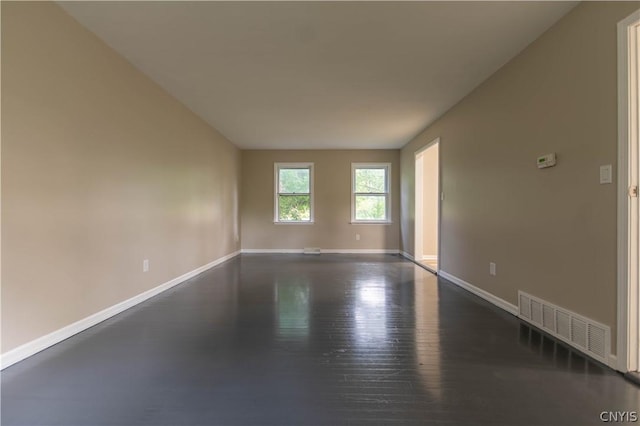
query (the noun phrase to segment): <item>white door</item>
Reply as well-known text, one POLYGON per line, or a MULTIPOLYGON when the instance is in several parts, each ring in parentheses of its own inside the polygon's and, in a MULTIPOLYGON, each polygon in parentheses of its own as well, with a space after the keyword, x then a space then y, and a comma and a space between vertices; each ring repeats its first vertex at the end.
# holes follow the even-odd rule
POLYGON ((618 174, 619 179, 618 200, 618 341, 617 347, 618 367, 620 371, 638 371, 640 367, 640 213, 638 193, 638 187, 640 175, 640 10, 618 23, 619 125, 618 131, 619 137, 618 149, 619 153, 618 174))

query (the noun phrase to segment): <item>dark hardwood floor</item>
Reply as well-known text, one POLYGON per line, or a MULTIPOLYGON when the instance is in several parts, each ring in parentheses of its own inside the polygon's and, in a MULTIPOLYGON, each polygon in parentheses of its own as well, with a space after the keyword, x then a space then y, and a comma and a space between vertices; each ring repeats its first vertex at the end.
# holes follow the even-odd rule
POLYGON ((452 425, 599 425, 601 411, 640 411, 640 390, 616 372, 587 359, 486 302, 395 255, 325 255, 316 256, 294 255, 243 255, 1 372, 2 376, 2 426, 13 425, 362 425, 429 424, 452 425))

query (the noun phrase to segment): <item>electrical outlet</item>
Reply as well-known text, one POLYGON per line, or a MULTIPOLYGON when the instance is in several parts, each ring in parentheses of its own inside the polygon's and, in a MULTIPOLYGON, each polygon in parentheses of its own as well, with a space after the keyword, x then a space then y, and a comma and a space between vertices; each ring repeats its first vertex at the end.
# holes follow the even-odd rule
POLYGON ((357 242, 358 241, 360 240, 360 234, 355 234, 355 238, 357 242))
POLYGON ((146 259, 144 260, 143 261, 143 272, 148 272, 149 270, 149 261, 150 260, 146 259))
POLYGON ((495 276, 496 274, 496 264, 492 262, 490 262, 489 267, 489 271, 490 275, 495 276))

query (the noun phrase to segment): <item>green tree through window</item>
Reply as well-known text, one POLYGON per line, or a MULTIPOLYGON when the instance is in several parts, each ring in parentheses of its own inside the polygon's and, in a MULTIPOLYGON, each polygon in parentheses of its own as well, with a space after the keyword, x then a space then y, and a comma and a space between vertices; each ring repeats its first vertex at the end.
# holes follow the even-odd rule
POLYGON ((353 164, 353 221, 372 222, 389 221, 389 164, 372 164, 365 165, 353 164))
POLYGON ((311 207, 311 188, 312 177, 311 172, 312 168, 310 165, 302 166, 289 166, 283 164, 277 166, 277 221, 284 222, 309 222, 312 220, 311 207))

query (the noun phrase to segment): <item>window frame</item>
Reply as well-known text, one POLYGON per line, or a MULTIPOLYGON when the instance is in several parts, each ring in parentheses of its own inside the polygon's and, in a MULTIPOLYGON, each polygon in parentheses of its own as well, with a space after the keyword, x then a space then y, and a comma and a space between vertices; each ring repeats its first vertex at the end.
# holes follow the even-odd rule
POLYGON ((391 171, 392 164, 388 162, 377 162, 375 163, 352 163, 351 168, 351 223, 356 224, 392 224, 391 203, 392 192, 391 189, 391 171), (385 203, 386 218, 382 220, 370 220, 356 219, 356 197, 359 195, 368 195, 385 196, 386 205, 385 203), (386 192, 382 193, 359 193, 355 192, 356 186, 356 169, 386 169, 386 178, 385 180, 386 192))
POLYGON ((299 225, 314 224, 314 162, 274 162, 274 224, 292 224, 299 225), (306 195, 307 193, 280 193, 279 188, 279 171, 282 169, 309 169, 309 190, 308 194, 310 201, 310 216, 309 220, 279 220, 279 203, 280 195, 292 195, 296 194, 301 195, 306 195))

